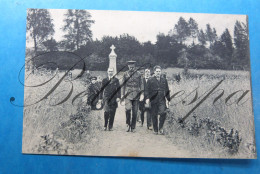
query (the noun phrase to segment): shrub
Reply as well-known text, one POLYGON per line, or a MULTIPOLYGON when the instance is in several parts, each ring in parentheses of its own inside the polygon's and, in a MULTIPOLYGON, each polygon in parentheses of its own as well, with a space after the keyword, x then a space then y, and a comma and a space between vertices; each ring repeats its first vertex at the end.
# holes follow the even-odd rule
POLYGON ((173 117, 174 113, 170 113, 169 116, 168 121, 169 125, 173 126, 175 122, 178 124, 178 128, 182 128, 182 129, 187 131, 191 136, 195 136, 195 137, 204 139, 209 145, 216 145, 215 142, 219 144, 223 147, 228 149, 228 153, 233 155, 237 153, 239 149, 239 146, 242 140, 239 136, 239 132, 236 130, 234 134, 234 129, 232 128, 229 133, 227 132, 225 128, 221 127, 220 126, 220 122, 216 120, 212 119, 208 117, 200 119, 194 114, 190 120, 185 122, 180 118, 179 117, 176 121, 173 117))
POLYGON ((231 129, 229 133, 223 128, 221 127, 219 127, 220 132, 220 136, 217 140, 222 146, 228 148, 228 152, 231 154, 234 154, 238 152, 240 143, 241 143, 242 139, 242 138, 239 137, 239 132, 236 130, 234 135, 234 131, 233 128, 231 129))

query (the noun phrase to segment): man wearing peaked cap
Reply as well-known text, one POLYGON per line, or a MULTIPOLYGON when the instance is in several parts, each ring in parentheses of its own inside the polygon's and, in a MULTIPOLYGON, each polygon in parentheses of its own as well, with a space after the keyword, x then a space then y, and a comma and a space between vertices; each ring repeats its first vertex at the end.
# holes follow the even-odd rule
POLYGON ((127 123, 127 132, 132 131, 130 132, 135 132, 137 114, 138 110, 139 99, 140 97, 140 93, 143 89, 142 81, 140 72, 137 71, 135 67, 135 65, 136 61, 131 61, 133 60, 129 61, 128 62, 128 66, 129 70, 124 73, 123 78, 123 97, 121 97, 125 99, 126 125, 127 123))
POLYGON ((97 77, 95 76, 91 76, 90 78, 91 82, 93 80, 97 80, 97 77))
POLYGON ((127 62, 129 66, 129 64, 134 64, 135 66, 136 61, 131 60, 127 62))

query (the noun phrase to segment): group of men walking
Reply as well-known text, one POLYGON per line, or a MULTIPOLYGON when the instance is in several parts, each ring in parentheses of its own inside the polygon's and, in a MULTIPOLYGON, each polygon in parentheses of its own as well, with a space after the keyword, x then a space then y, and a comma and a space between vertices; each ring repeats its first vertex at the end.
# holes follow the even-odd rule
POLYGON ((170 100, 170 92, 167 79, 161 75, 161 67, 156 65, 153 69, 153 74, 152 76, 149 69, 145 69, 144 76, 136 69, 135 65, 135 61, 128 61, 128 66, 129 70, 124 73, 121 84, 120 83, 118 78, 114 76, 114 69, 109 68, 107 72, 108 73, 108 77, 102 80, 102 84, 99 90, 91 85, 89 85, 89 93, 88 104, 90 104, 92 109, 94 109, 98 103, 102 103, 104 111, 104 130, 112 131, 116 111, 119 102, 125 102, 125 112, 126 118, 127 132, 135 132, 138 110, 140 110, 141 124, 142 126, 144 122, 144 114, 147 118, 147 129, 152 130, 152 126, 155 134, 163 134, 163 127, 166 117, 166 109, 168 108, 170 100), (158 120, 158 115, 159 116, 159 123, 158 120), (92 93, 90 92, 92 89, 92 93))

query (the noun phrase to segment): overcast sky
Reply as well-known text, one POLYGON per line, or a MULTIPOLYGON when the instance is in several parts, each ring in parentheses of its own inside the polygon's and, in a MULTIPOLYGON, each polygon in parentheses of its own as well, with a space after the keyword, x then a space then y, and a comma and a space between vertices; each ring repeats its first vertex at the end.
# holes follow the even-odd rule
MULTIPOLYGON (((246 23, 246 15, 237 15, 207 14, 185 13, 159 12, 148 12, 126 11, 113 11, 91 10, 87 10, 92 14, 92 19, 96 21, 91 27, 93 35, 93 39, 101 39, 105 35, 114 36, 118 36, 124 33, 134 36, 141 42, 150 41, 154 43, 156 42, 156 34, 161 33, 168 34, 169 31, 174 28, 174 26, 177 22, 180 16, 184 17, 186 21, 191 17, 197 21, 199 28, 205 29, 207 23, 216 28, 219 37, 225 29, 228 28, 232 37, 233 35, 234 25, 237 20, 246 23)), ((61 27, 64 25, 63 20, 64 14, 67 10, 55 9, 49 10, 55 26, 55 33, 54 38, 59 42, 62 38, 63 33, 61 27)))

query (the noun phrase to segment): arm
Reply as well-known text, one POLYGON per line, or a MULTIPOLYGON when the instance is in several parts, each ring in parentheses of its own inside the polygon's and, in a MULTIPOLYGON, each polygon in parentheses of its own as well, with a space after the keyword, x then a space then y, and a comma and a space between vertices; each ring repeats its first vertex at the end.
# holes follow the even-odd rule
POLYGON ((143 79, 140 73, 139 72, 140 78, 139 82, 140 88, 141 89, 139 90, 144 91, 144 86, 143 79))
POLYGON ((144 92, 145 97, 144 95, 145 99, 150 99, 150 95, 149 97, 150 93, 151 83, 150 78, 147 82, 146 86, 146 90, 144 92))
POLYGON ((87 88, 86 92, 87 98, 87 104, 90 105, 92 100, 93 95, 92 97, 91 95, 91 91, 90 84, 87 88))
POLYGON ((170 92, 168 84, 168 82, 165 78, 166 82, 165 85, 166 83, 166 87, 165 90, 166 88, 165 94, 165 96, 169 102, 170 100, 170 92))
POLYGON ((140 74, 140 79, 139 83, 140 87, 140 101, 143 101, 145 97, 143 96, 145 96, 144 91, 144 80, 140 74))
POLYGON ((99 99, 102 100, 103 99, 104 91, 105 83, 105 79, 102 80, 102 85, 100 91, 99 99))
POLYGON ((125 95, 125 89, 126 87, 125 82, 126 78, 125 77, 125 73, 123 76, 122 86, 123 84, 123 98, 125 95))
POLYGON ((118 78, 116 84, 117 82, 117 98, 119 98, 120 100, 121 96, 121 90, 119 81, 118 78))

